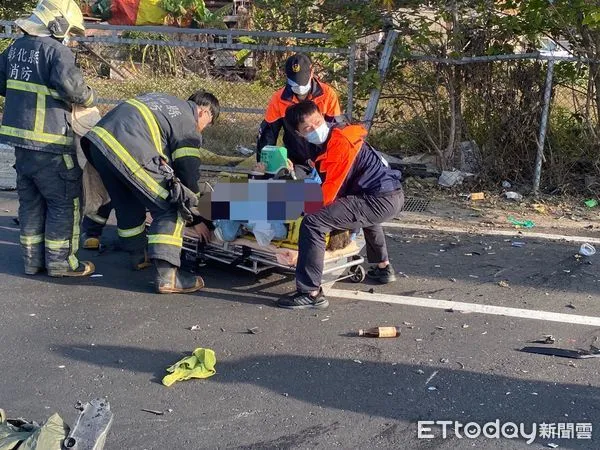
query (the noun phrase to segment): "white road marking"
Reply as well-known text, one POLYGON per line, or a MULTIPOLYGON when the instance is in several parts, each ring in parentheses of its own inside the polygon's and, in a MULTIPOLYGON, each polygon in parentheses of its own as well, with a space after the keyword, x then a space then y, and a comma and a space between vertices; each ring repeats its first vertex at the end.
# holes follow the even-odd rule
POLYGON ((451 309, 456 312, 466 312, 505 316, 565 323, 585 325, 600 327, 600 317, 559 313, 537 310, 531 310, 498 306, 451 301, 377 293, 377 294, 339 289, 330 289, 327 293, 328 296, 347 299, 388 303, 410 306, 415 306, 448 310, 451 309))
POLYGON ((479 235, 514 236, 519 236, 519 238, 533 238, 555 240, 562 240, 570 242, 583 243, 587 242, 593 244, 600 244, 600 238, 580 236, 572 236, 557 234, 542 233, 529 231, 525 229, 519 230, 516 229, 512 230, 508 229, 504 230, 492 229, 468 229, 456 227, 412 224, 394 223, 387 222, 382 224, 386 228, 397 228, 409 230, 428 231, 479 235))

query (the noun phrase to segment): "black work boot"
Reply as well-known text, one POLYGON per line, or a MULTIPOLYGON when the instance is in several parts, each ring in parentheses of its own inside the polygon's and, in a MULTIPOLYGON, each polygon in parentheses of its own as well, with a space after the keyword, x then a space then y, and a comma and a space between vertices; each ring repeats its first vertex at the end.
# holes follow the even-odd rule
POLYGON ((367 273, 367 277, 376 281, 380 283, 385 284, 392 282, 396 280, 396 276, 393 268, 391 264, 389 264, 384 268, 379 268, 378 265, 371 267, 367 273))
POLYGON ((156 292, 161 294, 178 293, 191 293, 199 290, 204 287, 204 282, 202 278, 185 271, 180 270, 175 266, 164 260, 154 259, 153 261, 157 272, 155 280, 155 284, 156 292))

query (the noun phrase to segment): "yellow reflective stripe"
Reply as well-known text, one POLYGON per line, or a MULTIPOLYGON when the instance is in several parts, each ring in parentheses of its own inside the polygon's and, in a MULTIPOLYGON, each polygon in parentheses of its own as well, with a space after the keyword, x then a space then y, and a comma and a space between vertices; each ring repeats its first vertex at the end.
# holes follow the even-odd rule
POLYGON ((176 224, 174 231, 172 235, 162 234, 158 234, 148 235, 148 244, 161 244, 172 245, 181 247, 183 243, 183 230, 185 223, 182 217, 178 213, 176 224))
POLYGON ((148 235, 148 244, 160 244, 171 245, 181 247, 183 243, 183 237, 176 237, 168 235, 160 234, 155 235, 148 235))
POLYGON ((68 170, 74 168, 74 164, 73 160, 71 156, 67 154, 63 154, 63 159, 68 170))
POLYGON ((183 233, 183 228, 185 224, 185 222, 179 213, 178 214, 177 218, 177 222, 173 236, 176 237, 182 237, 183 233))
POLYGON ((121 237, 128 238, 136 236, 142 234, 145 230, 145 222, 140 225, 136 227, 128 229, 122 229, 118 228, 118 235, 121 237))
POLYGON ((8 136, 16 137, 52 144, 58 144, 66 146, 70 146, 73 145, 73 138, 68 136, 59 135, 47 133, 39 133, 34 131, 16 128, 3 125, 0 128, 0 134, 8 136))
POLYGON ((43 133, 44 129, 46 110, 46 96, 38 93, 37 98, 35 114, 35 118, 34 133, 43 133))
POLYGON ((93 90, 90 90, 90 96, 83 104, 84 107, 90 107, 93 103, 94 99, 94 95, 93 90))
POLYGON ((147 173, 129 153, 107 130, 99 126, 95 126, 91 131, 95 133, 115 154, 126 166, 131 171, 135 177, 139 178, 150 190, 162 199, 166 199, 169 194, 162 186, 147 173))
POLYGON ((79 246, 80 230, 80 202, 78 197, 73 199, 73 224, 71 245, 71 249, 68 260, 72 270, 76 270, 79 265, 79 261, 75 255, 78 250, 79 246))
POLYGON ((196 157, 200 158, 201 157, 201 153, 199 149, 198 148, 190 147, 183 147, 176 149, 172 154, 172 159, 175 160, 179 158, 190 156, 191 157, 196 157))
POLYGON ((53 240, 45 239, 45 244, 47 248, 55 250, 59 250, 70 247, 70 242, 67 240, 53 240))
POLYGON ((146 105, 135 99, 131 99, 126 102, 136 108, 137 108, 140 113, 144 119, 149 129, 150 134, 153 141, 156 149, 158 153, 166 159, 168 159, 164 153, 163 154, 162 145, 160 131, 157 121, 155 117, 151 111, 146 105))
POLYGON ((107 223, 107 219, 96 214, 87 214, 86 217, 99 224, 103 225, 107 223))
POLYGON ((44 95, 48 95, 52 96, 56 98, 60 98, 58 91, 50 89, 46 86, 34 83, 18 80, 9 79, 6 84, 7 88, 17 90, 36 93, 44 95))
POLYGON ((39 244, 43 242, 44 242, 44 234, 40 234, 36 235, 32 235, 30 236, 22 235, 20 236, 20 240, 21 244, 28 246, 39 244))

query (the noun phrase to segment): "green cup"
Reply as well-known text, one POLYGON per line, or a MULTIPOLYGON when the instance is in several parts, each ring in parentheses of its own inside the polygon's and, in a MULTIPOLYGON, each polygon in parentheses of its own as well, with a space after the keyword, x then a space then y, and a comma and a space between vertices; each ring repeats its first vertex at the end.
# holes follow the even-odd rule
POLYGON ((262 147, 260 159, 265 165, 265 172, 269 174, 274 174, 278 173, 281 169, 287 167, 287 150, 285 147, 273 146, 269 146, 262 147))

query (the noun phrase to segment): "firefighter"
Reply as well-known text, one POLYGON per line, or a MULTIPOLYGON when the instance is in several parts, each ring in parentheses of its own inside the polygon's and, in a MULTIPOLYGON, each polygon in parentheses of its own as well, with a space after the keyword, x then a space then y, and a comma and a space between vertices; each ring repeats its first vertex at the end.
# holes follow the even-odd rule
POLYGON ((94 272, 94 265, 90 262, 78 260, 81 178, 82 172, 77 162, 73 134, 69 121, 72 105, 93 106, 94 92, 84 81, 81 71, 76 67, 74 55, 65 45, 72 34, 84 34, 83 14, 73 0, 41 0, 30 17, 16 20, 16 24, 24 31, 24 36, 14 41, 0 56, 0 95, 5 97, 4 113, 0 130, 0 141, 15 147, 17 186, 19 201, 20 240, 23 251, 25 273, 31 275, 46 270, 51 277, 86 276, 94 272))
POLYGON ((360 125, 335 126, 331 128, 313 101, 304 101, 287 109, 286 121, 306 140, 317 146, 320 150, 314 162, 322 181, 324 207, 315 213, 306 215, 301 222, 298 245, 299 251, 296 269, 296 294, 278 299, 278 306, 290 309, 327 308, 328 303, 321 288, 325 250, 325 234, 335 230, 353 230, 359 228, 364 229, 368 261, 375 264, 368 272, 366 276, 381 283, 388 283, 395 280, 395 273, 389 261, 382 223, 397 216, 401 210, 404 200, 400 172, 389 168, 387 161, 364 141, 368 131, 360 125))
POLYGON ((188 218, 185 206, 199 192, 201 132, 218 118, 220 108, 217 98, 206 91, 197 91, 186 101, 162 93, 149 93, 129 100, 118 105, 101 119, 82 139, 82 146, 87 158, 97 170, 110 196, 117 218, 117 231, 124 249, 130 253, 131 265, 134 270, 144 269, 153 262, 156 269, 156 292, 161 293, 185 293, 197 291, 205 285, 201 277, 179 270, 184 227, 188 219, 202 240, 209 241, 212 223, 197 216, 188 218), (151 213, 152 223, 146 236, 146 209, 151 213))
POLYGON ((266 111, 265 117, 260 126, 257 144, 257 160, 260 164, 260 152, 265 145, 276 145, 280 131, 283 127, 283 144, 287 149, 288 157, 293 164, 298 178, 305 178, 312 170, 306 163, 313 158, 318 150, 316 146, 303 139, 290 127, 285 118, 287 108, 304 100, 311 100, 316 104, 328 123, 333 123, 341 120, 341 111, 339 101, 336 93, 332 87, 316 78, 311 60, 306 54, 298 53, 288 58, 285 65, 285 71, 287 78, 286 86, 276 91, 271 98, 266 111))

